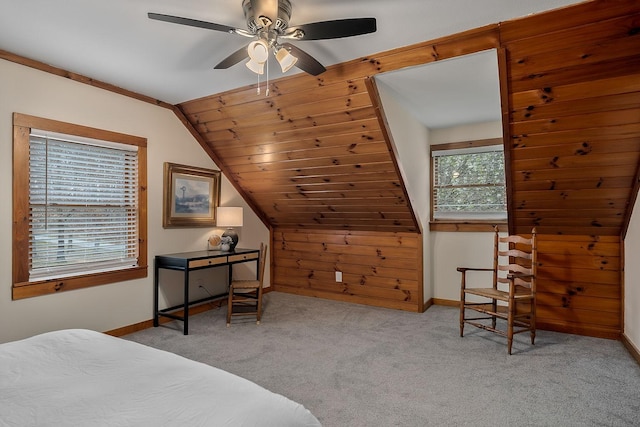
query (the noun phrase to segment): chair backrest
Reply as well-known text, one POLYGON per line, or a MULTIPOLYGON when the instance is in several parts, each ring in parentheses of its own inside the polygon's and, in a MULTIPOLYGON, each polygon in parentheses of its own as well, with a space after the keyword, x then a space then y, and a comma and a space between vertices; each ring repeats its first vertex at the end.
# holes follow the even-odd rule
POLYGON ((263 243, 260 244, 259 265, 259 280, 258 278, 262 288, 263 282, 266 262, 266 257, 267 247, 268 246, 263 243))
POLYGON ((536 292, 537 254, 536 228, 533 228, 530 238, 518 235, 511 235, 500 238, 496 225, 495 230, 494 253, 494 287, 497 287, 499 283, 510 283, 506 276, 510 273, 521 273, 529 276, 525 278, 516 278, 514 284, 530 288, 532 292, 536 292))

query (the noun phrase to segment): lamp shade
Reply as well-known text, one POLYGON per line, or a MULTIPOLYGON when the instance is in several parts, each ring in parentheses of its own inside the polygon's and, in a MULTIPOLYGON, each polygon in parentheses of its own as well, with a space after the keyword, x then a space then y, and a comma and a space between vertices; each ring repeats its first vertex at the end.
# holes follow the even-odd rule
POLYGON ((245 64, 247 68, 254 72, 255 74, 259 74, 260 75, 264 74, 264 63, 259 63, 255 62, 252 58, 245 64))
POLYGON ((264 74, 264 65, 268 59, 269 49, 268 44, 263 40, 257 40, 250 43, 247 49, 250 59, 245 65, 252 71, 257 74, 264 74))
POLYGON ((267 44, 264 40, 257 40, 250 43, 247 48, 248 54, 251 59, 257 63, 262 63, 266 62, 268 58, 269 48, 267 44))
POLYGON ((283 73, 287 72, 290 69, 296 64, 297 58, 290 54, 290 52, 286 48, 282 47, 276 52, 276 58, 280 65, 283 73))
POLYGON ((241 227, 243 224, 243 207, 218 207, 216 214, 216 226, 221 227, 241 227))

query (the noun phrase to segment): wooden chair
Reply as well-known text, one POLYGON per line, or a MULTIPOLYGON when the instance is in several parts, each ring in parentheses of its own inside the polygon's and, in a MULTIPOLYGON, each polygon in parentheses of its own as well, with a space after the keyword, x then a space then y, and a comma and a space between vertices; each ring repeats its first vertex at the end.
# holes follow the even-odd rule
POLYGON ((258 280, 232 280, 230 284, 228 299, 227 327, 230 326, 232 316, 239 316, 256 315, 256 324, 260 325, 262 306, 263 282, 266 260, 267 246, 261 243, 258 265, 258 280))
POLYGON ((530 239, 516 235, 504 237, 500 237, 496 225, 494 244, 494 262, 493 268, 468 268, 460 267, 456 269, 461 273, 460 334, 462 338, 465 323, 502 335, 507 337, 508 353, 512 353, 513 334, 530 331, 532 345, 534 344, 536 329, 536 278, 537 256, 536 231, 534 227, 530 239), (479 272, 492 272, 492 287, 467 287, 467 272, 479 272), (507 320, 506 330, 497 328, 497 319, 507 320), (474 300, 483 302, 467 302, 467 294, 479 297, 474 300), (474 316, 481 317, 467 317, 466 310, 471 310, 474 316))

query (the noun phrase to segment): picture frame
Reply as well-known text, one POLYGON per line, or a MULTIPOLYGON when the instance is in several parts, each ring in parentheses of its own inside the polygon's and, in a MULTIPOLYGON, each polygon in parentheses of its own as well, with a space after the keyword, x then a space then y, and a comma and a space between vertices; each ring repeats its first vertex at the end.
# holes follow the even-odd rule
POLYGON ((214 227, 216 223, 216 208, 220 202, 221 171, 164 162, 164 169, 163 228, 188 227, 214 227))

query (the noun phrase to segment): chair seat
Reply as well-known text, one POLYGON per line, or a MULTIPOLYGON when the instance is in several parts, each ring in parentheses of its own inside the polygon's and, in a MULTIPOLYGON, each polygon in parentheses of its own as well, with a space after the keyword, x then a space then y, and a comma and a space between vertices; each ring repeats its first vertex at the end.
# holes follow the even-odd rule
MULTIPOLYGON (((488 298, 496 299, 505 302, 509 300, 509 292, 496 289, 492 288, 468 288, 464 289, 465 294, 470 294, 488 298)), ((533 296, 530 289, 522 286, 515 286, 515 299, 529 299, 533 298, 533 296)))
POLYGON ((234 290, 239 292, 248 291, 253 291, 261 286, 261 282, 257 280, 234 280, 231 284, 234 290))

